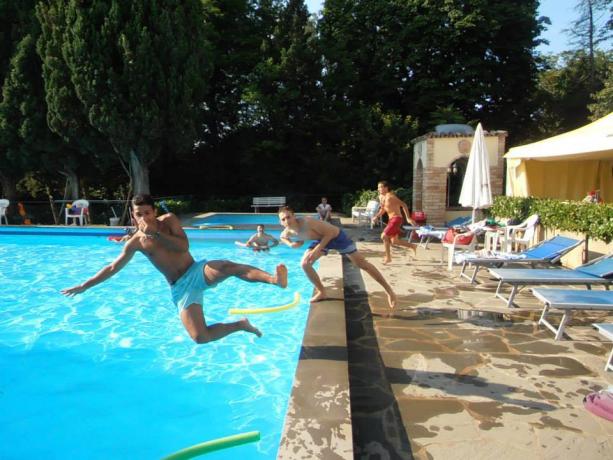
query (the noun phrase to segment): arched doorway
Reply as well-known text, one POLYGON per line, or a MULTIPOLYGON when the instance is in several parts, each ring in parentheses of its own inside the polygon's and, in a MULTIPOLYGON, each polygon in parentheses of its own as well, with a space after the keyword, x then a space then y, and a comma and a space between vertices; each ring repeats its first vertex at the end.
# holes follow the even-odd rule
POLYGON ((413 210, 422 211, 423 209, 423 164, 420 158, 416 166, 414 173, 413 180, 413 199, 412 208, 413 210))
POLYGON ((462 208, 459 202, 460 195, 463 181, 466 170, 468 159, 465 157, 461 157, 452 162, 447 169, 447 181, 446 204, 446 209, 462 208))

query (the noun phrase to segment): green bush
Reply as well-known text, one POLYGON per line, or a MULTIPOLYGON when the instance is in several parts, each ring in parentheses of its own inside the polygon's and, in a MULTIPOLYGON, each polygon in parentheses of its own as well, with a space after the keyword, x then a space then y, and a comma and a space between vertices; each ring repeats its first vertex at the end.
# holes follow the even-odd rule
MULTIPOLYGON (((378 190, 369 190, 365 189, 352 193, 345 193, 342 197, 342 206, 343 212, 347 215, 351 215, 351 208, 355 206, 360 207, 365 207, 370 200, 379 200, 379 195, 378 190)), ((394 190, 395 194, 410 207, 412 202, 412 188, 399 188, 394 190)))
POLYGON ((364 189, 366 190, 361 190, 354 193, 347 193, 343 195, 342 200, 342 204, 343 212, 347 215, 351 216, 351 208, 355 206, 366 206, 369 200, 378 200, 379 195, 377 190, 368 190, 364 189))
POLYGON ((500 196, 495 198, 493 206, 490 210, 493 215, 499 218, 511 218, 523 220, 532 214, 539 214, 540 224, 545 227, 584 234, 589 238, 602 240, 607 243, 613 241, 613 204, 599 204, 530 197, 526 198, 500 196))
POLYGON ((164 199, 166 200, 161 200, 155 203, 157 209, 161 212, 171 212, 177 215, 183 214, 187 213, 191 211, 191 202, 184 200, 164 199))
POLYGON ((399 188, 395 190, 394 191, 398 197, 400 199, 406 203, 410 209, 412 205, 412 189, 410 188, 399 188))

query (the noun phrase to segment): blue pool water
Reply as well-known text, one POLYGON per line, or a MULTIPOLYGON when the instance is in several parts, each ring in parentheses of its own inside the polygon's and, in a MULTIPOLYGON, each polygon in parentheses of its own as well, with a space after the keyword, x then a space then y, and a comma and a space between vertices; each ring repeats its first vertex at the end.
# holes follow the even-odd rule
MULTIPOLYGON (((192 222, 194 226, 205 225, 252 225, 256 226, 260 224, 278 226, 280 225, 277 213, 259 213, 243 214, 221 213, 215 213, 200 219, 196 219, 192 222)), ((317 215, 313 214, 314 218, 317 215)))
POLYGON ((235 319, 226 312, 233 307, 268 306, 288 303, 296 290, 303 296, 298 307, 279 313, 251 316, 251 320, 265 335, 259 339, 252 334, 236 333, 212 344, 196 345, 189 339, 171 302, 167 282, 140 253, 115 277, 72 299, 62 296, 58 290, 80 283, 116 257, 122 246, 109 242, 105 236, 13 235, 0 232, 0 281, 3 287, 0 302, 0 458, 6 459, 41 458, 101 458, 154 459, 206 440, 249 431, 261 431, 262 440, 254 443, 211 454, 207 458, 275 459, 307 317, 311 286, 299 266, 301 252, 279 246, 266 255, 235 247, 231 237, 218 239, 213 231, 209 239, 190 239, 194 259, 227 259, 258 266, 271 273, 281 261, 288 266, 290 277, 288 289, 230 279, 205 293, 205 312, 208 324, 235 319))

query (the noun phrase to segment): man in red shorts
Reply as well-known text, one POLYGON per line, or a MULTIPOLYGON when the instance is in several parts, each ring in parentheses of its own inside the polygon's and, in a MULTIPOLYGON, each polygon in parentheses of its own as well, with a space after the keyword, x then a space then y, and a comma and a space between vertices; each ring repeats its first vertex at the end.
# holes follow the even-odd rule
POLYGON ((412 225, 416 225, 416 221, 411 220, 407 204, 399 198, 395 193, 391 191, 388 181, 380 181, 377 188, 381 198, 381 206, 379 211, 373 218, 373 224, 386 212, 388 215, 388 223, 381 235, 384 245, 385 254, 383 262, 385 264, 392 262, 391 251, 391 246, 401 246, 413 250, 413 255, 416 254, 417 245, 410 243, 399 238, 403 221, 402 210, 404 210, 407 221, 412 225))

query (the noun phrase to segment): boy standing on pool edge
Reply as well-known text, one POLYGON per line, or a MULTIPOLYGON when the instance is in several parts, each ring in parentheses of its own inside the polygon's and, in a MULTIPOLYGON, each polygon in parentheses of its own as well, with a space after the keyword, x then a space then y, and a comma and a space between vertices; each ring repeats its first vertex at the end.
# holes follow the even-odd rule
POLYGON ((315 288, 315 295, 311 298, 312 302, 326 300, 326 291, 313 265, 322 255, 327 255, 329 249, 333 249, 348 257, 353 264, 365 271, 383 287, 387 294, 389 305, 392 309, 396 307, 396 295, 383 276, 376 267, 366 260, 356 247, 354 242, 339 228, 327 222, 307 217, 297 218, 290 207, 286 206, 279 209, 279 219, 284 229, 279 237, 282 242, 292 248, 298 248, 302 246, 305 240, 314 240, 304 253, 301 263, 302 268, 315 288))
POLYGON ((201 261, 195 262, 189 251, 189 241, 177 217, 171 212, 156 218, 154 201, 150 195, 135 195, 132 200, 133 216, 138 229, 125 244, 119 256, 112 262, 82 284, 61 290, 64 295, 72 297, 106 280, 120 271, 132 258, 137 251, 142 252, 165 277, 170 285, 173 302, 178 307, 180 316, 186 330, 196 343, 205 343, 219 339, 236 332, 243 331, 262 336, 261 332, 245 318, 236 322, 207 325, 203 314, 203 291, 212 287, 230 277, 234 276, 248 282, 259 282, 277 285, 282 288, 287 287, 287 268, 282 263, 276 267, 276 273, 272 275, 257 268, 224 260, 201 261))

